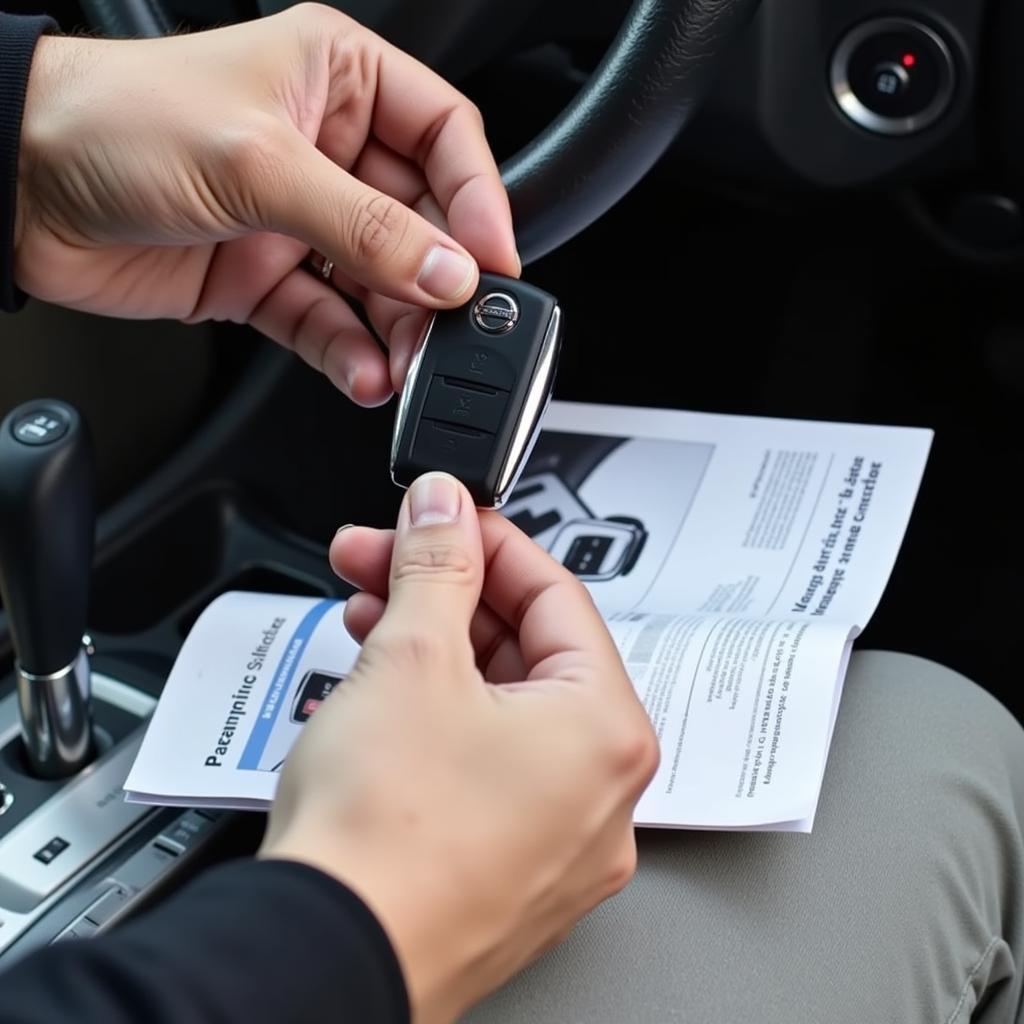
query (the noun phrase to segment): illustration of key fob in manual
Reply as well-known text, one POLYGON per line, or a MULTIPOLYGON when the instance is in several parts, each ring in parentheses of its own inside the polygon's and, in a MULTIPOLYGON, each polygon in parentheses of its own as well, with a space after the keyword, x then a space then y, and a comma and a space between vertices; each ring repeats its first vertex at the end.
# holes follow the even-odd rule
POLYGON ((500 508, 508 498, 525 465, 551 394, 562 335, 562 314, 553 296, 520 280, 483 273, 473 299, 457 309, 437 312, 413 361, 400 398, 392 442, 391 475, 395 483, 406 488, 422 473, 437 470, 449 472, 463 482, 479 507, 500 508))
POLYGON ((580 497, 579 489, 594 470, 624 443, 624 438, 572 435, 552 431, 545 433, 538 443, 530 462, 504 509, 504 513, 512 522, 549 551, 558 560, 584 582, 600 582, 627 575, 635 566, 648 539, 648 533, 641 521, 633 517, 596 515, 580 497))
POLYGON ((628 574, 635 565, 647 538, 647 533, 640 521, 629 517, 610 517, 603 519, 583 519, 570 521, 561 527, 551 543, 549 550, 552 556, 582 580, 589 581, 603 581, 628 574))
POLYGON ((297 690, 292 704, 290 717, 292 722, 305 723, 339 683, 343 681, 345 676, 317 670, 310 670, 304 676, 297 690))

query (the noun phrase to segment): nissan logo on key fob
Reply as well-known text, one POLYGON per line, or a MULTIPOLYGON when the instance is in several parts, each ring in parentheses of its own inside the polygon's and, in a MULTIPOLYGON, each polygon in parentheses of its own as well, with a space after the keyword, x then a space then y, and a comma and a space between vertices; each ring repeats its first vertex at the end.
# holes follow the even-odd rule
POLYGON ((407 488, 415 478, 428 471, 445 471, 463 481, 478 507, 500 508, 508 498, 526 462, 551 395, 562 335, 562 315, 554 296, 516 279, 482 273, 474 298, 457 309, 436 312, 411 366, 398 406, 391 451, 391 475, 395 483, 407 488))

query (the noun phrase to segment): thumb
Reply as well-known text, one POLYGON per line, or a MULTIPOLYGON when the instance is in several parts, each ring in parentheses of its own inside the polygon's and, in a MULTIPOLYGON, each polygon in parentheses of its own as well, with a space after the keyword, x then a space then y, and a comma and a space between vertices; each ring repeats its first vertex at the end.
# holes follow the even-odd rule
POLYGON ((271 229, 301 239, 364 287, 391 298, 429 308, 450 307, 467 300, 478 282, 478 266, 470 254, 445 232, 397 200, 369 186, 339 167, 297 131, 288 149, 284 175, 261 175, 261 182, 249 182, 250 188, 263 192, 271 229))
POLYGON ((433 654, 444 660, 465 649, 472 656, 469 640, 470 623, 479 603, 484 574, 483 553, 478 514, 470 495, 458 481, 445 473, 429 473, 414 480, 400 510, 391 561, 387 606, 373 634, 374 642, 416 647, 414 655, 433 654))

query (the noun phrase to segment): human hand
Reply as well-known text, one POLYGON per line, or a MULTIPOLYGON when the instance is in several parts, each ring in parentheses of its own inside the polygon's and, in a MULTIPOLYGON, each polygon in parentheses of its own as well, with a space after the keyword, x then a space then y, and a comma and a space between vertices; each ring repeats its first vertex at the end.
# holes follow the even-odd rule
POLYGON ((22 131, 15 238, 15 281, 29 294, 54 303, 115 317, 244 321, 295 351, 361 405, 379 404, 400 386, 430 309, 453 307, 469 299, 479 268, 517 276, 519 269, 508 202, 476 108, 433 72, 331 7, 303 3, 277 15, 222 29, 151 40, 114 41, 53 36, 40 39, 30 77, 22 131), (332 284, 361 303, 390 353, 390 363, 338 290, 303 268, 311 249, 336 263, 332 284))
POLYGON ((417 1024, 450 1021, 566 934, 578 918, 629 881, 635 866, 633 807, 657 768, 657 742, 601 617, 580 582, 497 512, 477 512, 468 493, 449 476, 432 473, 415 481, 401 508, 397 532, 353 527, 338 533, 330 557, 337 572, 363 590, 346 604, 346 626, 364 645, 354 670, 318 710, 291 752, 281 778, 261 856, 301 860, 332 874, 360 894, 387 930, 403 967, 417 1024))

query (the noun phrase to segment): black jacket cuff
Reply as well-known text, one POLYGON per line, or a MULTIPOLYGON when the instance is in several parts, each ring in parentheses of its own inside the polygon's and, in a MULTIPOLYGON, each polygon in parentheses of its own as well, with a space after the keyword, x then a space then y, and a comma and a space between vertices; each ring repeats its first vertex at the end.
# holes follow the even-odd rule
POLYGON ((409 1024, 410 1010, 405 982, 391 942, 372 912, 349 888, 316 869, 296 862, 243 860, 210 868, 165 902, 98 938, 58 943, 25 957, 0 977, 0 1016, 5 1024, 271 1024, 328 1021, 350 1024, 409 1024))
POLYGON ((14 234, 18 164, 22 119, 27 85, 36 43, 41 34, 54 31, 58 26, 54 20, 45 16, 23 17, 0 13, 0 309, 10 312, 20 309, 27 297, 16 286, 14 280, 14 234))

